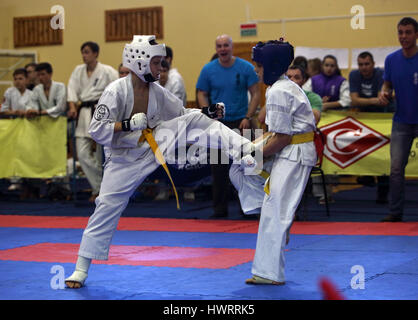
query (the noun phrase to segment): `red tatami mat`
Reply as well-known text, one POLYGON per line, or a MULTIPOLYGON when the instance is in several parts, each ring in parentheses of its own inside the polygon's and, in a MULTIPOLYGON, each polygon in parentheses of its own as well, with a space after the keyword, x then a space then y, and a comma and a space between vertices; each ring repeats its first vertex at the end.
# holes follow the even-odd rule
MULTIPOLYGON (((124 265, 141 266, 172 267, 220 269, 229 268, 240 264, 249 262, 253 259, 255 250, 251 249, 204 248, 155 246, 137 246, 111 245, 109 253, 109 260, 105 261, 92 260, 94 264, 124 265)), ((33 262, 68 263, 76 263, 79 244, 57 243, 40 243, 38 244, 21 247, 5 250, 0 250, 0 260, 24 261, 33 262)))
MULTIPOLYGON (((257 233, 258 229, 258 221, 210 220, 173 219, 121 217, 118 226, 118 230, 141 231, 166 231, 189 232, 212 232, 235 233, 257 233)), ((399 223, 345 222, 295 222, 291 229, 291 234, 322 235, 385 235, 418 236, 418 222, 399 223)), ((84 229, 87 224, 88 217, 67 217, 33 216, 3 215, 0 218, 0 227, 54 228, 65 228, 84 229)))

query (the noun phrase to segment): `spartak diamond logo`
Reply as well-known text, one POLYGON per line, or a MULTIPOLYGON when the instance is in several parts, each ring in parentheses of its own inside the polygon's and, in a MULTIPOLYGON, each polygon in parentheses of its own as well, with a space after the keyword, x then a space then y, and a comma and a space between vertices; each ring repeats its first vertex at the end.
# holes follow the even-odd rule
POLYGON ((344 169, 385 145, 390 141, 389 139, 380 133, 368 127, 359 121, 351 117, 347 117, 343 119, 320 128, 326 139, 326 144, 324 150, 324 155, 331 161, 340 167, 344 169))

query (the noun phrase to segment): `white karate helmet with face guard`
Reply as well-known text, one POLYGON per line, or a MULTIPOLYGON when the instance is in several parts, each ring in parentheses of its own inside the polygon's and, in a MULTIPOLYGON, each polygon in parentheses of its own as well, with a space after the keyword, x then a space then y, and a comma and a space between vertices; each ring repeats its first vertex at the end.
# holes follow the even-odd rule
POLYGON ((166 57, 166 51, 165 44, 157 44, 155 35, 134 35, 133 40, 131 43, 125 45, 122 58, 123 66, 128 68, 138 76, 142 80, 146 82, 153 82, 158 80, 158 78, 154 78, 151 73, 150 64, 151 59, 156 56, 166 57))

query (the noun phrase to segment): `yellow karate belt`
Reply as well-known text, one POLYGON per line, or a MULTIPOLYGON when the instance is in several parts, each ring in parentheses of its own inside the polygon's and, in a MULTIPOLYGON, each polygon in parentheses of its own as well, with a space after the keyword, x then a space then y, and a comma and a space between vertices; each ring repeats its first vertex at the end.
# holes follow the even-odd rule
MULTIPOLYGON (((293 135, 290 144, 299 144, 314 141, 314 131, 300 134, 293 135)), ((263 171, 259 175, 266 179, 266 182, 264 188, 264 192, 269 195, 270 194, 270 190, 269 186, 270 182, 270 176, 267 172, 263 171)))
POLYGON ((300 134, 293 135, 290 144, 299 144, 314 141, 314 132, 312 131, 310 132, 308 132, 300 134))
POLYGON ((177 203, 177 209, 180 210, 179 200, 177 191, 173 181, 167 165, 163 155, 159 149, 157 143, 152 135, 153 129, 148 128, 143 130, 142 129, 142 134, 138 141, 138 143, 142 143, 146 140, 150 146, 156 158, 161 164, 166 172, 171 182, 175 195, 177 203))

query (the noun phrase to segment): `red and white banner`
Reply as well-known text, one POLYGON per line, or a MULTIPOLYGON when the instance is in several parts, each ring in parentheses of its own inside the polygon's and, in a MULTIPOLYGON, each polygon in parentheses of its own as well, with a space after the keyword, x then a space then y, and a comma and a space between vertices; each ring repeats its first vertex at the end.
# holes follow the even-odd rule
MULTIPOLYGON (((389 113, 344 112, 340 111, 328 111, 322 113, 320 122, 318 126, 323 134, 326 138, 322 168, 326 174, 369 175, 390 175, 390 139, 393 114, 389 113)), ((416 139, 411 149, 409 160, 406 170, 406 176, 413 177, 418 177, 418 139, 416 139)))

